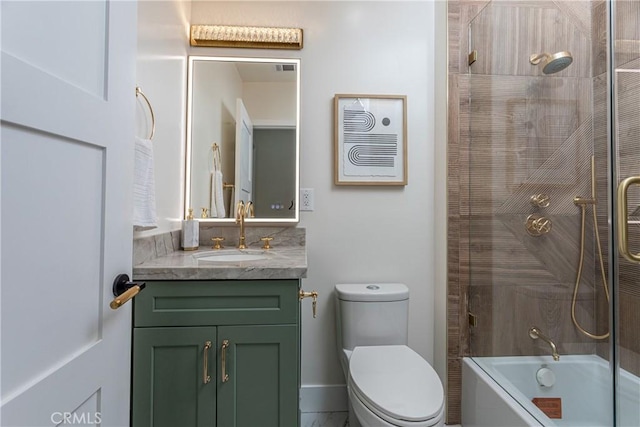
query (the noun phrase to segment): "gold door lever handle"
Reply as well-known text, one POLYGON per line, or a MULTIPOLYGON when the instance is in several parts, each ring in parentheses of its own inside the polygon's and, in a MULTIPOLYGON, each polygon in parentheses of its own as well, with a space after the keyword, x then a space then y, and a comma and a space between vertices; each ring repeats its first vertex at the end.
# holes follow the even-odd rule
POLYGON ((628 217, 628 204, 627 200, 628 196, 628 188, 632 185, 640 185, 640 176, 633 176, 627 178, 620 182, 617 192, 617 200, 618 214, 617 212, 618 224, 619 249, 624 258, 631 262, 640 263, 640 253, 636 254, 631 253, 629 248, 628 217))
POLYGON ((142 282, 138 283, 129 281, 129 276, 126 274, 120 274, 115 279, 112 287, 113 293, 115 297, 110 304, 110 309, 117 309, 134 297, 143 289, 145 288, 146 284, 142 282))
POLYGON ((140 285, 135 285, 120 295, 115 298, 110 304, 110 309, 117 309, 123 305, 139 293, 141 289, 140 285))

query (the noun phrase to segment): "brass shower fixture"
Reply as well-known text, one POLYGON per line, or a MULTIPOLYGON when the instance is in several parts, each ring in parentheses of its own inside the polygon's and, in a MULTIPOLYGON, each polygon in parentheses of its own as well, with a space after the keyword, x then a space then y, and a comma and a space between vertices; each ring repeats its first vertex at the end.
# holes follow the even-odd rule
POLYGON ((589 332, 580 325, 576 316, 576 307, 578 291, 580 286, 584 259, 585 239, 585 228, 586 210, 588 205, 592 205, 594 235, 595 233, 602 283, 607 303, 610 299, 604 265, 603 256, 598 226, 596 207, 597 202, 596 195, 595 158, 593 155, 591 158, 591 198, 586 198, 578 196, 573 199, 574 204, 580 207, 581 211, 580 251, 579 256, 577 275, 572 297, 571 310, 571 317, 574 324, 581 333, 590 338, 600 340, 605 339, 609 337, 609 332, 600 335, 589 332))
POLYGON ((571 53, 567 51, 562 51, 554 54, 542 53, 530 55, 529 61, 533 65, 543 64, 543 74, 553 74, 561 71, 568 67, 574 61, 571 53))
POLYGON ((542 193, 534 195, 533 194, 530 198, 530 203, 534 206, 544 208, 548 207, 550 204, 550 196, 546 194, 542 193))
POLYGON ((552 224, 551 220, 543 216, 536 214, 532 214, 527 217, 525 225, 527 231, 529 235, 536 237, 546 234, 550 232, 552 228, 552 224))

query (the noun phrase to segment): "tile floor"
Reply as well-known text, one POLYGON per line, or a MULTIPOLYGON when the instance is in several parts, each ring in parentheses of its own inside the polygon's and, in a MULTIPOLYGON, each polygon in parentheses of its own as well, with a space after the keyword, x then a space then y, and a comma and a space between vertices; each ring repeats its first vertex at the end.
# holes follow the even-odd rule
POLYGON ((301 427, 347 427, 347 420, 348 412, 323 412, 321 413, 301 413, 301 427))
MULTIPOLYGON (((348 427, 347 418, 348 412, 325 412, 321 413, 301 413, 301 427, 348 427)), ((447 427, 461 427, 461 425, 447 425, 447 427)))

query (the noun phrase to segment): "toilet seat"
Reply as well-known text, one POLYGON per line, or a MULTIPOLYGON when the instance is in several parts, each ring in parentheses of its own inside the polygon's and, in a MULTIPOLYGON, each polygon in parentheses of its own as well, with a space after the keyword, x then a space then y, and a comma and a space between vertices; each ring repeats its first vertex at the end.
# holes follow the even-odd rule
POLYGON ((429 363, 409 347, 403 345, 373 346, 355 348, 349 360, 349 388, 371 412, 392 425, 399 426, 429 426, 436 425, 442 416, 444 404, 444 392, 439 378, 429 363))

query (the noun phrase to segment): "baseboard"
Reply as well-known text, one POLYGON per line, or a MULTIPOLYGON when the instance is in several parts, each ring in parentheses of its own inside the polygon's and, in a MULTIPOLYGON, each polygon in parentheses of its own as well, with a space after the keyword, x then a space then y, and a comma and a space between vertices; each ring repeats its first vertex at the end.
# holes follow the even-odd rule
POLYGON ((302 386, 300 392, 300 411, 303 413, 318 412, 343 412, 348 410, 347 390, 346 385, 310 385, 306 386, 302 386))

